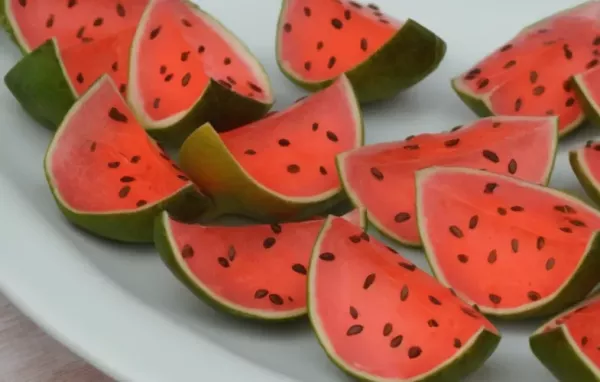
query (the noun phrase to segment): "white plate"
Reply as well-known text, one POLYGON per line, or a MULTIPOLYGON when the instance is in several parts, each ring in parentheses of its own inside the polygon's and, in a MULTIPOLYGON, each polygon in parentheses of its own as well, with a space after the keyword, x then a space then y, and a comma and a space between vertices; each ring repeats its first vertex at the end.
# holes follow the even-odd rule
MULTIPOLYGON (((231 319, 206 307, 179 284, 162 264, 152 248, 111 244, 84 234, 68 225, 56 208, 43 176, 42 159, 51 134, 30 120, 3 86, 0 91, 0 192, 1 198, 0 285, 9 298, 53 335, 106 372, 121 380, 150 382, 197 381, 317 381, 345 380, 343 375, 329 362, 313 337, 306 322, 274 328, 231 319)), ((429 0, 411 1, 381 0, 379 5, 387 12, 400 18, 412 17, 442 36, 448 44, 448 53, 439 69, 415 88, 394 100, 366 108, 367 142, 391 140, 426 131, 436 132, 476 118, 450 90, 449 80, 509 38, 523 26, 555 11, 576 4, 573 0, 524 1, 520 0, 429 0)), ((277 69, 274 57, 275 27, 280 5, 280 0, 200 0, 199 4, 221 20, 247 43, 265 65, 273 81, 280 108, 304 94, 288 82, 277 69)), ((553 377, 538 363, 529 350, 527 337, 540 322, 515 324, 499 323, 504 337, 495 355, 467 381, 549 381, 553 377)), ((566 152, 595 135, 595 128, 585 127, 562 143, 551 185, 582 194, 581 189, 569 167, 566 152)), ((0 73, 7 71, 19 57, 17 50, 5 36, 0 38, 0 73)), ((427 268, 423 255, 415 251, 401 250, 419 265, 427 268)))

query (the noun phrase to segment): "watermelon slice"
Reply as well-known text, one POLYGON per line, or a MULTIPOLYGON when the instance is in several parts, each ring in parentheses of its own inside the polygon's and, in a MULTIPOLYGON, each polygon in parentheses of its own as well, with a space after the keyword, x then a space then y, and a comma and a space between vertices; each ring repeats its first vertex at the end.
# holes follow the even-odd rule
POLYGON ((165 207, 181 218, 190 218, 208 207, 205 199, 201 198, 187 178, 160 148, 147 135, 135 119, 113 83, 108 77, 103 76, 76 103, 66 116, 49 146, 45 160, 45 170, 48 183, 62 213, 76 225, 99 236, 120 241, 135 242, 153 242, 153 218, 165 207))
MULTIPOLYGON (((600 67, 598 67, 577 75, 574 78, 574 88, 584 112, 591 122, 600 127, 600 67)), ((600 49, 598 51, 600 55, 600 49)))
POLYGON ((570 163, 573 170, 588 196, 596 203, 600 203, 600 170, 597 165, 600 160, 600 142, 589 140, 585 146, 570 152, 569 157, 570 163))
POLYGON ((362 117, 351 84, 344 75, 329 87, 294 104, 289 108, 254 123, 220 135, 208 124, 197 129, 183 144, 180 154, 180 165, 195 183, 213 200, 217 210, 223 214, 232 213, 240 214, 270 222, 311 217, 324 211, 344 198, 335 165, 335 156, 342 152, 361 146, 363 141, 362 117))
POLYGON ((554 115, 559 116, 559 134, 563 136, 578 127, 584 120, 585 116, 573 86, 572 77, 596 67, 600 57, 600 25, 597 16, 600 11, 600 2, 590 1, 573 8, 567 9, 552 15, 520 31, 516 36, 461 75, 452 80, 452 86, 464 102, 479 115, 520 115, 535 116, 554 115))
POLYGON ((600 228, 600 213, 574 197, 564 193, 507 176, 474 169, 434 167, 417 172, 417 221, 427 256, 435 275, 443 284, 451 287, 466 300, 478 305, 483 313, 506 318, 519 318, 552 314, 584 298, 600 280, 600 237, 597 232, 600 228))
POLYGON ((500 340, 500 334, 487 319, 413 264, 343 219, 329 217, 319 236, 310 262, 308 278, 308 310, 313 327, 322 346, 333 362, 346 372, 362 380, 379 381, 458 381, 481 366, 494 351, 500 340))
POLYGON ((535 332, 530 338, 530 346, 534 353, 539 359, 552 373, 558 379, 562 381, 593 382, 600 380, 600 338, 596 337, 598 330, 598 319, 600 315, 600 294, 596 293, 594 296, 552 319, 535 332))
POLYGON ((152 0, 143 16, 133 42, 130 75, 131 84, 128 100, 136 114, 151 134, 160 140, 179 143, 202 123, 211 122, 218 131, 224 131, 253 121, 264 115, 270 108, 273 102, 273 96, 268 77, 260 63, 238 39, 214 18, 185 0, 152 0))
POLYGON ((5 0, 0 4, 4 15, 4 24, 24 53, 28 54, 7 73, 5 82, 9 89, 30 115, 43 125, 51 129, 56 129, 77 98, 86 91, 101 75, 108 73, 124 95, 127 90, 127 84, 130 46, 135 30, 148 0, 106 0, 102 1, 48 0, 5 0))
POLYGON ((356 1, 308 0, 284 0, 277 31, 277 58, 280 69, 291 81, 304 88, 313 91, 328 85, 341 74, 345 73, 354 85, 360 102, 370 102, 389 98, 421 81, 438 67, 446 52, 446 43, 432 32, 413 20, 399 21, 384 13, 375 4, 363 5, 356 1))
POLYGON ((557 117, 488 117, 464 126, 457 126, 449 132, 412 136, 402 141, 374 144, 341 154, 337 158, 341 179, 347 193, 355 206, 367 209, 368 220, 385 235, 406 245, 417 246, 421 244, 416 221, 414 174, 417 170, 435 165, 462 166, 472 168, 484 168, 490 171, 507 174, 536 183, 544 184, 548 182, 553 167, 557 143, 557 117), (532 146, 539 150, 536 155, 532 155, 532 146))
MULTIPOLYGON (((270 321, 288 320, 306 315, 306 278, 308 263, 316 239, 324 223, 323 219, 281 224, 238 226, 205 226, 197 224, 185 224, 173 219, 165 211, 155 222, 155 244, 163 260, 176 277, 196 295, 211 305, 237 316, 270 321)), ((364 230, 364 211, 355 210, 343 217, 364 230)))

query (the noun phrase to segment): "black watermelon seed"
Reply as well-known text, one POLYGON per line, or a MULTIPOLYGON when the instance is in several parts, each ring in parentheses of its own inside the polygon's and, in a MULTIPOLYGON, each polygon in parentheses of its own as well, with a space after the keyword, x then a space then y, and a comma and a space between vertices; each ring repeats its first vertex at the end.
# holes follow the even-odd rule
POLYGON ((280 139, 279 141, 278 139, 278 144, 283 147, 286 147, 290 145, 290 141, 286 139, 280 139))
POLYGON ((376 274, 372 273, 365 278, 363 285, 363 289, 367 290, 374 282, 376 278, 376 274))
POLYGON ((431 296, 428 296, 429 301, 433 304, 438 306, 442 305, 441 301, 439 301, 436 297, 429 295, 431 296))
POLYGON ((531 71, 529 77, 531 84, 535 84, 537 81, 538 77, 538 73, 535 71, 531 71))
POLYGON ((81 40, 83 43, 90 43, 94 41, 94 39, 90 37, 82 37, 81 40))
POLYGON ((27 0, 18 0, 20 6, 22 7, 26 7, 27 5, 27 0))
POLYGON ((503 67, 504 69, 508 69, 516 65, 516 61, 515 60, 511 60, 507 62, 506 62, 504 66, 503 67))
POLYGON ((280 234, 282 232, 282 228, 281 225, 277 224, 271 224, 270 227, 273 233, 278 234, 280 234))
POLYGON ((394 221, 398 223, 402 223, 407 221, 410 220, 411 216, 409 213, 404 212, 400 212, 394 216, 394 221))
POLYGON ((511 174, 515 174, 517 171, 517 166, 518 168, 517 162, 513 159, 512 158, 509 162, 508 167, 508 172, 511 174))
POLYGON ((154 40, 159 34, 161 30, 162 26, 159 26, 150 31, 150 36, 149 36, 151 40, 154 40))
POLYGON ((497 258, 497 251, 494 249, 490 251, 488 255, 487 260, 489 264, 493 264, 496 262, 497 258))
POLYGON ((485 78, 482 78, 478 83, 478 89, 482 89, 486 87, 489 83, 489 79, 485 78))
POLYGON ((251 82, 248 82, 249 87, 254 91, 260 93, 264 92, 263 91, 263 89, 257 85, 251 82))
POLYGON ((439 323, 434 319, 429 319, 427 323, 429 327, 435 328, 433 327, 439 327, 439 323))
POLYGON ((183 175, 177 175, 177 178, 183 181, 189 181, 189 178, 183 175))
POLYGON ((517 98, 516 102, 515 100, 514 108, 515 112, 519 112, 522 106, 523 101, 522 100, 521 98, 517 98))
POLYGON ((363 51, 367 51, 368 49, 368 40, 366 38, 362 38, 360 42, 360 49, 363 51))
POLYGON ((413 140, 411 139, 415 138, 415 135, 410 135, 406 137, 405 140, 408 141, 413 140))
POLYGON ((371 167, 370 172, 372 176, 376 179, 380 181, 384 179, 384 175, 383 174, 380 170, 375 167, 371 167))
POLYGON ((283 305, 284 302, 281 296, 277 294, 269 294, 269 300, 275 305, 283 305))
POLYGON ((96 142, 92 142, 92 144, 90 146, 90 150, 91 152, 95 152, 96 148, 97 148, 97 144, 96 142))
POLYGON ((332 69, 334 66, 336 62, 336 58, 335 56, 331 56, 328 62, 328 65, 327 65, 329 69, 332 69))
POLYGON ((593 45, 600 45, 600 36, 596 36, 593 41, 593 45))
POLYGON ((346 335, 349 336, 353 336, 359 334, 363 331, 363 326, 361 325, 352 325, 347 331, 346 335))
POLYGON ((85 26, 81 26, 78 30, 76 34, 76 37, 80 39, 82 38, 85 32, 85 26))
POLYGON ((112 169, 118 168, 120 166, 120 162, 118 161, 113 161, 115 162, 110 162, 108 163, 108 167, 112 169))
POLYGON ((225 57, 223 62, 225 66, 226 66, 230 65, 232 61, 231 58, 227 57, 225 57))
POLYGON ((366 232, 362 232, 360 235, 360 238, 365 241, 369 242, 370 241, 370 237, 369 236, 366 232))
POLYGON ((258 289, 255 293, 254 298, 257 299, 261 299, 267 296, 270 293, 265 289, 258 289))
POLYGON ((460 339, 456 338, 455 338, 453 342, 453 346, 458 349, 462 347, 462 343, 460 339))
POLYGON ((127 183, 129 183, 135 181, 135 178, 130 176, 124 176, 120 178, 120 182, 127 183))
POLYGON ((543 248, 545 245, 545 241, 544 237, 541 237, 541 236, 537 238, 536 247, 539 250, 543 249, 543 248))
POLYGON ((477 227, 479 218, 478 219, 478 215, 475 215, 471 217, 469 221, 469 229, 475 229, 477 227))
POLYGON ((467 255, 463 254, 458 254, 457 257, 458 261, 464 264, 465 263, 467 263, 469 259, 467 255))
POLYGON ((126 16, 126 12, 124 7, 121 3, 117 3, 116 7, 116 11, 119 17, 124 17, 126 16))
POLYGON ((415 144, 411 145, 407 145, 403 146, 404 149, 411 150, 417 150, 421 147, 419 145, 415 144))
POLYGON ((199 46, 197 51, 201 54, 205 52, 205 46, 203 45, 201 45, 199 46))
POLYGON ((304 67, 306 71, 310 71, 312 67, 312 63, 310 61, 306 61, 308 62, 305 62, 304 67))
POLYGON ((396 348, 400 346, 403 341, 403 337, 402 335, 398 335, 394 337, 393 337, 390 342, 390 347, 392 348, 396 348))
POLYGON ((292 164, 287 166, 287 171, 292 174, 295 174, 300 172, 300 168, 299 166, 295 164, 292 164))
POLYGON ((386 246, 387 249, 391 252, 395 254, 398 254, 398 252, 393 248, 389 246, 386 246))
POLYGON ((414 359, 418 357, 422 354, 422 350, 421 348, 417 346, 412 346, 414 347, 410 347, 408 351, 408 356, 410 359, 414 359))
POLYGON ((572 89, 572 85, 570 80, 565 80, 563 83, 563 90, 566 92, 570 92, 572 89))
POLYGON ((575 103, 575 98, 571 97, 569 97, 565 103, 566 108, 567 107, 570 107, 574 105, 575 103))
POLYGON ((327 138, 331 141, 334 142, 338 142, 338 138, 336 134, 330 131, 327 131, 326 134, 327 138))
POLYGON ((520 206, 513 206, 509 209, 511 209, 511 211, 516 212, 522 212, 524 211, 524 207, 520 206))
POLYGON ((479 318, 479 315, 473 310, 463 306, 461 306, 461 311, 467 315, 473 318, 479 318))
POLYGON ((220 265, 224 268, 228 268, 230 267, 230 263, 229 262, 226 258, 222 257, 219 257, 217 260, 219 264, 220 265))
POLYGON ((416 265, 404 262, 399 262, 398 265, 407 270, 412 272, 416 270, 416 265))
POLYGON ((352 15, 350 10, 348 9, 344 11, 344 18, 347 20, 351 20, 352 15))
POLYGON ((230 77, 232 76, 227 76, 226 79, 230 84, 234 85, 238 84, 237 83, 234 78, 230 77))
POLYGON ((332 261, 335 259, 335 255, 333 253, 329 252, 324 252, 319 255, 319 258, 324 261, 332 261))
POLYGON ((113 107, 109 110, 108 117, 117 122, 123 123, 127 123, 128 119, 126 115, 120 112, 117 108, 113 107))
POLYGON ((379 19, 380 22, 384 24, 389 24, 389 21, 384 19, 379 19))
POLYGON ((181 251, 181 254, 183 258, 190 258, 194 256, 194 251, 191 245, 187 244, 185 245, 184 245, 181 251))
POLYGON ((276 243, 276 239, 273 237, 267 237, 263 242, 263 246, 265 249, 269 249, 275 245, 276 243))
POLYGON ((481 74, 481 69, 477 68, 473 68, 475 69, 472 69, 468 72, 467 73, 468 76, 476 76, 480 74, 481 74))
POLYGON ((545 114, 551 116, 555 114, 554 110, 550 109, 546 111, 545 114))
POLYGON ((145 206, 148 202, 144 200, 139 200, 136 204, 137 207, 141 207, 145 206))
MULTIPOLYGON (((232 84, 227 81, 220 79, 222 80, 218 80, 218 83, 222 85, 223 86, 228 89, 232 89, 232 84)), ((250 96, 252 96, 251 94, 250 96)))
POLYGON ((555 207, 554 205, 554 210, 564 213, 566 213, 566 209, 565 206, 560 205, 556 205, 555 207))
POLYGON ((461 125, 459 125, 454 127, 449 131, 451 132, 455 132, 459 130, 464 126, 461 125))
POLYGON ((454 236, 457 238, 461 238, 464 236, 462 230, 458 227, 453 225, 449 227, 449 232, 454 236))
POLYGON ((46 27, 51 29, 54 23, 54 15, 52 14, 50 14, 46 22, 46 27))
POLYGON ((312 131, 317 131, 319 127, 319 124, 315 122, 315 123, 312 124, 312 131))
POLYGON ((541 299, 541 296, 538 292, 534 291, 530 291, 527 293, 527 297, 532 301, 537 301, 541 299))
POLYGON ((255 155, 256 153, 256 151, 251 149, 249 149, 244 152, 247 155, 255 155))
POLYGON ((292 302, 295 300, 290 296, 288 296, 288 301, 292 302))
POLYGON ((349 237, 349 239, 352 243, 356 244, 360 243, 361 239, 359 235, 353 235, 349 237))
POLYGON ((540 85, 533 88, 532 93, 534 96, 538 96, 543 94, 545 91, 545 87, 541 85, 540 85))
POLYGON ((592 60, 586 64, 586 69, 590 69, 598 65, 599 62, 598 59, 594 59, 592 60))
POLYGON ((167 69, 167 67, 165 65, 161 65, 160 70, 160 74, 164 74, 163 75, 166 73, 167 69))
POLYGON ((563 51, 565 58, 569 60, 573 58, 573 54, 568 45, 569 44, 564 44, 563 47, 563 51))
POLYGON ((493 128, 497 128, 501 126, 501 122, 493 122, 492 127, 493 128))
POLYGON ((319 41, 317 44, 317 50, 321 50, 324 46, 324 45, 323 41, 319 41))
POLYGON ((519 247, 519 243, 518 239, 511 239, 511 248, 514 253, 518 253, 519 247))
POLYGON ((153 102, 153 108, 157 109, 159 108, 161 99, 159 98, 155 98, 153 102))
POLYGON ((127 86, 126 84, 121 84, 119 88, 119 92, 123 94, 126 92, 127 86))
POLYGON ((498 163, 499 162, 499 158, 497 154, 494 152, 486 149, 482 151, 482 154, 484 158, 494 163, 498 163))
POLYGON ((320 166, 319 168, 319 172, 323 175, 327 175, 328 173, 325 167, 324 166, 320 166))
POLYGON ((513 47, 512 44, 507 44, 503 46, 500 49, 501 52, 505 52, 509 50, 513 47))
POLYGON ((352 318, 356 320, 358 318, 359 314, 356 308, 352 306, 350 306, 349 309, 349 313, 352 318))
POLYGON ((377 11, 379 11, 380 8, 375 4, 371 3, 370 2, 367 6, 371 9, 377 11))
POLYGON ((388 336, 392 333, 393 329, 393 325, 389 322, 385 324, 383 330, 383 335, 387 337, 388 336))
POLYGON ((498 186, 498 184, 496 183, 488 183, 485 185, 484 192, 484 193, 489 194, 493 193, 493 192, 498 186))
POLYGON ((586 346, 589 341, 588 337, 587 336, 583 336, 581 340, 581 344, 582 346, 586 346))
POLYGON ((339 29, 338 30, 343 28, 343 24, 342 21, 336 18, 335 18, 331 20, 331 24, 335 29, 339 29))
POLYGON ((362 9, 363 8, 362 4, 358 3, 355 1, 349 1, 349 4, 354 7, 358 9, 362 9))
POLYGON ((288 33, 292 31, 292 25, 289 23, 285 23, 283 27, 284 31, 288 33))
POLYGON ((572 206, 567 205, 564 206, 566 213, 572 214, 577 212, 571 207, 572 206))
POLYGON ((500 304, 502 299, 501 298, 501 297, 495 294, 489 294, 489 300, 494 304, 500 304))
POLYGON ((228 249, 228 257, 229 261, 234 261, 236 257, 237 253, 237 252, 234 246, 232 245, 230 245, 228 249))
POLYGON ((404 285, 401 290, 400 295, 400 297, 401 301, 406 301, 409 296, 409 289, 407 285, 404 285))
POLYGON ((457 145, 460 141, 459 137, 454 139, 451 139, 444 142, 445 147, 453 147, 457 145))
POLYGON ((568 221, 573 225, 579 227, 586 227, 586 225, 583 221, 575 219, 572 219, 568 221))
POLYGON ((568 233, 572 233, 572 229, 569 227, 560 227, 560 230, 563 232, 568 233))
POLYGON ((186 51, 181 53, 180 60, 183 62, 187 61, 191 52, 190 51, 186 51))
POLYGON ((304 7, 304 12, 305 16, 310 17, 312 13, 310 8, 308 7, 304 7))

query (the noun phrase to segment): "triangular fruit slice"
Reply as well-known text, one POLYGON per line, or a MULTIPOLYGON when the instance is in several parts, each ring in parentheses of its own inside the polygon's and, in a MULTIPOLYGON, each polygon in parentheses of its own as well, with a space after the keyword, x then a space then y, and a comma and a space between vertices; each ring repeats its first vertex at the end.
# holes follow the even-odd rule
POLYGON ((600 295, 596 293, 587 300, 564 312, 545 324, 530 337, 530 347, 536 356, 552 373, 559 381, 594 382, 600 380, 600 334, 598 323, 600 316, 600 295))
POLYGON ((48 149, 45 160, 45 171, 50 188, 60 209, 69 220, 88 231, 109 239, 132 242, 153 242, 153 218, 163 209, 167 208, 179 217, 182 212, 191 217, 204 205, 205 200, 196 193, 194 187, 180 170, 150 138, 137 122, 111 80, 105 75, 80 98, 64 119, 48 149))
MULTIPOLYGON (((324 223, 324 219, 282 224, 237 226, 206 226, 182 223, 173 219, 165 212, 155 222, 155 244, 163 260, 173 273, 180 280, 196 295, 211 305, 238 316, 263 320, 276 321, 292 319, 306 314, 306 277, 309 259, 316 239, 324 223)), ((345 218, 360 227, 362 212, 357 210, 350 213, 345 218)))
POLYGON ((319 214, 341 200, 344 196, 335 166, 335 155, 361 146, 363 141, 362 117, 351 85, 344 75, 339 80, 327 88, 296 103, 289 108, 254 123, 220 135, 208 124, 196 129, 183 144, 180 154, 180 166, 206 194, 213 198, 218 210, 224 213, 234 213, 271 221, 278 221, 282 219, 299 219, 319 214))
POLYGON ((523 30, 512 39, 474 65, 473 67, 452 81, 453 87, 464 102, 479 115, 514 115, 535 116, 554 115, 559 116, 559 134, 563 136, 578 127, 584 121, 584 113, 573 88, 572 76, 598 66, 600 51, 600 26, 597 16, 600 11, 600 2, 590 1, 579 6, 556 13, 523 30))
POLYGON ((598 165, 600 162, 600 142, 588 141, 585 146, 573 151, 569 152, 569 158, 571 166, 575 174, 588 196, 596 203, 600 203, 600 168, 598 165))
POLYGON ((414 20, 399 21, 384 13, 374 4, 363 5, 356 1, 284 0, 277 31, 277 58, 280 69, 292 81, 303 88, 314 91, 327 85, 341 74, 346 73, 355 88, 360 102, 369 102, 389 98, 421 81, 436 69, 445 55, 446 45, 443 40, 414 20))
POLYGON ((553 117, 488 117, 443 133, 412 136, 402 141, 370 145, 338 155, 338 166, 344 187, 355 206, 367 209, 368 220, 385 235, 406 245, 416 246, 421 244, 416 221, 414 173, 418 170, 435 165, 440 166, 445 165, 487 169, 494 172, 507 174, 536 183, 544 184, 548 182, 554 162, 557 143, 557 119, 553 117))
POLYGON ((308 274, 308 309, 311 322, 322 347, 335 364, 348 373, 362 380, 376 381, 458 381, 481 366, 494 351, 500 340, 500 334, 489 321, 429 275, 402 257, 343 219, 331 217, 326 222, 314 248, 308 274))
POLYGON ((434 167, 417 172, 417 221, 427 256, 435 275, 443 284, 453 288, 464 299, 477 305, 483 313, 508 318, 532 317, 555 313, 585 297, 600 280, 600 240, 597 232, 600 228, 600 213, 576 198, 561 192, 503 175, 473 169, 434 167))
POLYGON ((269 80, 262 66, 241 41, 211 16, 186 0, 152 0, 142 18, 133 43, 131 61, 129 102, 144 126, 158 139, 180 143, 190 133, 202 123, 209 122, 219 131, 227 130, 253 121, 263 116, 270 108, 273 102, 273 96, 269 80))
POLYGON ((127 90, 127 85, 130 47, 136 27, 148 0, 66 1, 62 0, 27 1, 19 0, 6 0, 4 3, 7 25, 24 52, 28 54, 8 72, 5 78, 6 85, 16 98, 33 118, 50 129, 56 129, 77 98, 87 90, 101 75, 108 73, 124 95, 127 90))

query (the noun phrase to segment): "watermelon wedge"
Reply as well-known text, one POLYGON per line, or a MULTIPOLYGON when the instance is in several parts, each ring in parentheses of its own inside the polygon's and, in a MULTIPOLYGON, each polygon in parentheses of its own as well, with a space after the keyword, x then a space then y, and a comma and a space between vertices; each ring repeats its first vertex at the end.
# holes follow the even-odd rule
POLYGON ((416 266, 343 219, 329 216, 317 240, 310 263, 308 275, 308 304, 309 316, 320 343, 332 361, 344 371, 362 380, 377 381, 458 381, 481 366, 494 351, 500 340, 500 334, 488 320, 416 266))
MULTIPOLYGON (((574 77, 574 88, 583 109, 586 115, 593 124, 600 126, 600 93, 598 89, 600 89, 600 66, 579 74, 574 77)), ((600 46, 597 53, 600 55, 600 46)))
POLYGON ((600 2, 588 1, 578 6, 553 14, 522 30, 515 36, 464 73, 452 80, 452 86, 463 101, 478 115, 514 115, 535 116, 554 115, 559 116, 559 135, 563 136, 578 127, 586 119, 581 104, 575 93, 572 80, 573 76, 593 69, 599 64, 600 46, 600 26, 597 16, 600 11, 600 2))
POLYGON ((600 142, 590 141, 587 142, 585 146, 573 151, 569 152, 569 158, 571 166, 575 174, 588 196, 596 203, 600 203, 600 170, 597 165, 600 160, 600 142))
POLYGON ((184 143, 180 152, 180 165, 196 185, 212 198, 216 208, 222 214, 232 213, 244 215, 269 222, 310 217, 321 213, 344 198, 335 165, 335 156, 340 153, 361 146, 363 141, 362 117, 350 82, 343 76, 331 86, 300 101, 288 108, 259 121, 220 135, 208 124, 201 127, 192 133, 184 143))
POLYGON ((598 330, 598 319, 600 315, 600 294, 596 293, 588 299, 560 314, 538 329, 530 338, 530 346, 536 356, 552 373, 558 379, 562 381, 593 382, 600 380, 600 338, 596 337, 598 330))
POLYGON ((385 235, 406 245, 419 246, 421 242, 416 221, 414 173, 422 168, 445 165, 484 169, 513 176, 536 183, 547 184, 553 167, 557 144, 557 117, 488 117, 463 126, 457 126, 449 132, 412 136, 402 141, 374 144, 340 154, 337 159, 340 176, 345 190, 355 206, 366 209, 369 222, 385 235), (532 147, 539 151, 533 156, 532 147))
POLYGON ((178 144, 202 123, 209 122, 220 132, 257 120, 269 110, 273 102, 273 96, 269 80, 262 66, 241 41, 215 19, 186 0, 151 0, 143 16, 133 42, 130 72, 130 90, 128 100, 136 114, 150 134, 161 140, 178 144))
POLYGON ((574 197, 562 192, 523 181, 516 178, 473 169, 433 167, 417 172, 417 220, 428 260, 436 276, 441 283, 452 288, 467 301, 477 305, 483 313, 506 318, 520 318, 553 314, 584 298, 600 280, 600 237, 597 232, 600 228, 600 213, 574 197))
POLYGON ((112 81, 106 76, 102 76, 75 104, 66 116, 49 146, 44 162, 46 177, 59 208, 66 217, 76 225, 99 236, 119 241, 134 242, 153 242, 153 218, 163 209, 168 209, 181 219, 191 218, 208 208, 207 200, 200 196, 188 179, 138 124, 112 81))
MULTIPOLYGON (((238 226, 205 226, 197 224, 185 224, 171 218, 165 211, 155 222, 155 244, 163 260, 176 277, 196 295, 211 305, 237 316, 268 321, 288 320, 306 315, 306 278, 308 263, 316 239, 324 223, 324 219, 282 224, 238 226)), ((343 217, 364 230, 364 212, 356 210, 343 217)))
POLYGON ((277 29, 277 59, 280 69, 291 81, 304 88, 313 91, 325 87, 341 74, 346 74, 354 86, 360 102, 370 102, 389 98, 421 81, 438 67, 446 52, 446 45, 442 39, 414 20, 399 21, 384 13, 374 4, 364 5, 356 1, 284 0, 277 29))
POLYGON ((5 27, 26 55, 5 76, 6 85, 27 112, 42 125, 52 129, 56 129, 77 98, 86 91, 102 74, 109 74, 123 95, 127 91, 129 56, 132 38, 148 0, 69 1, 63 0, 4 0, 1 5, 5 27))

